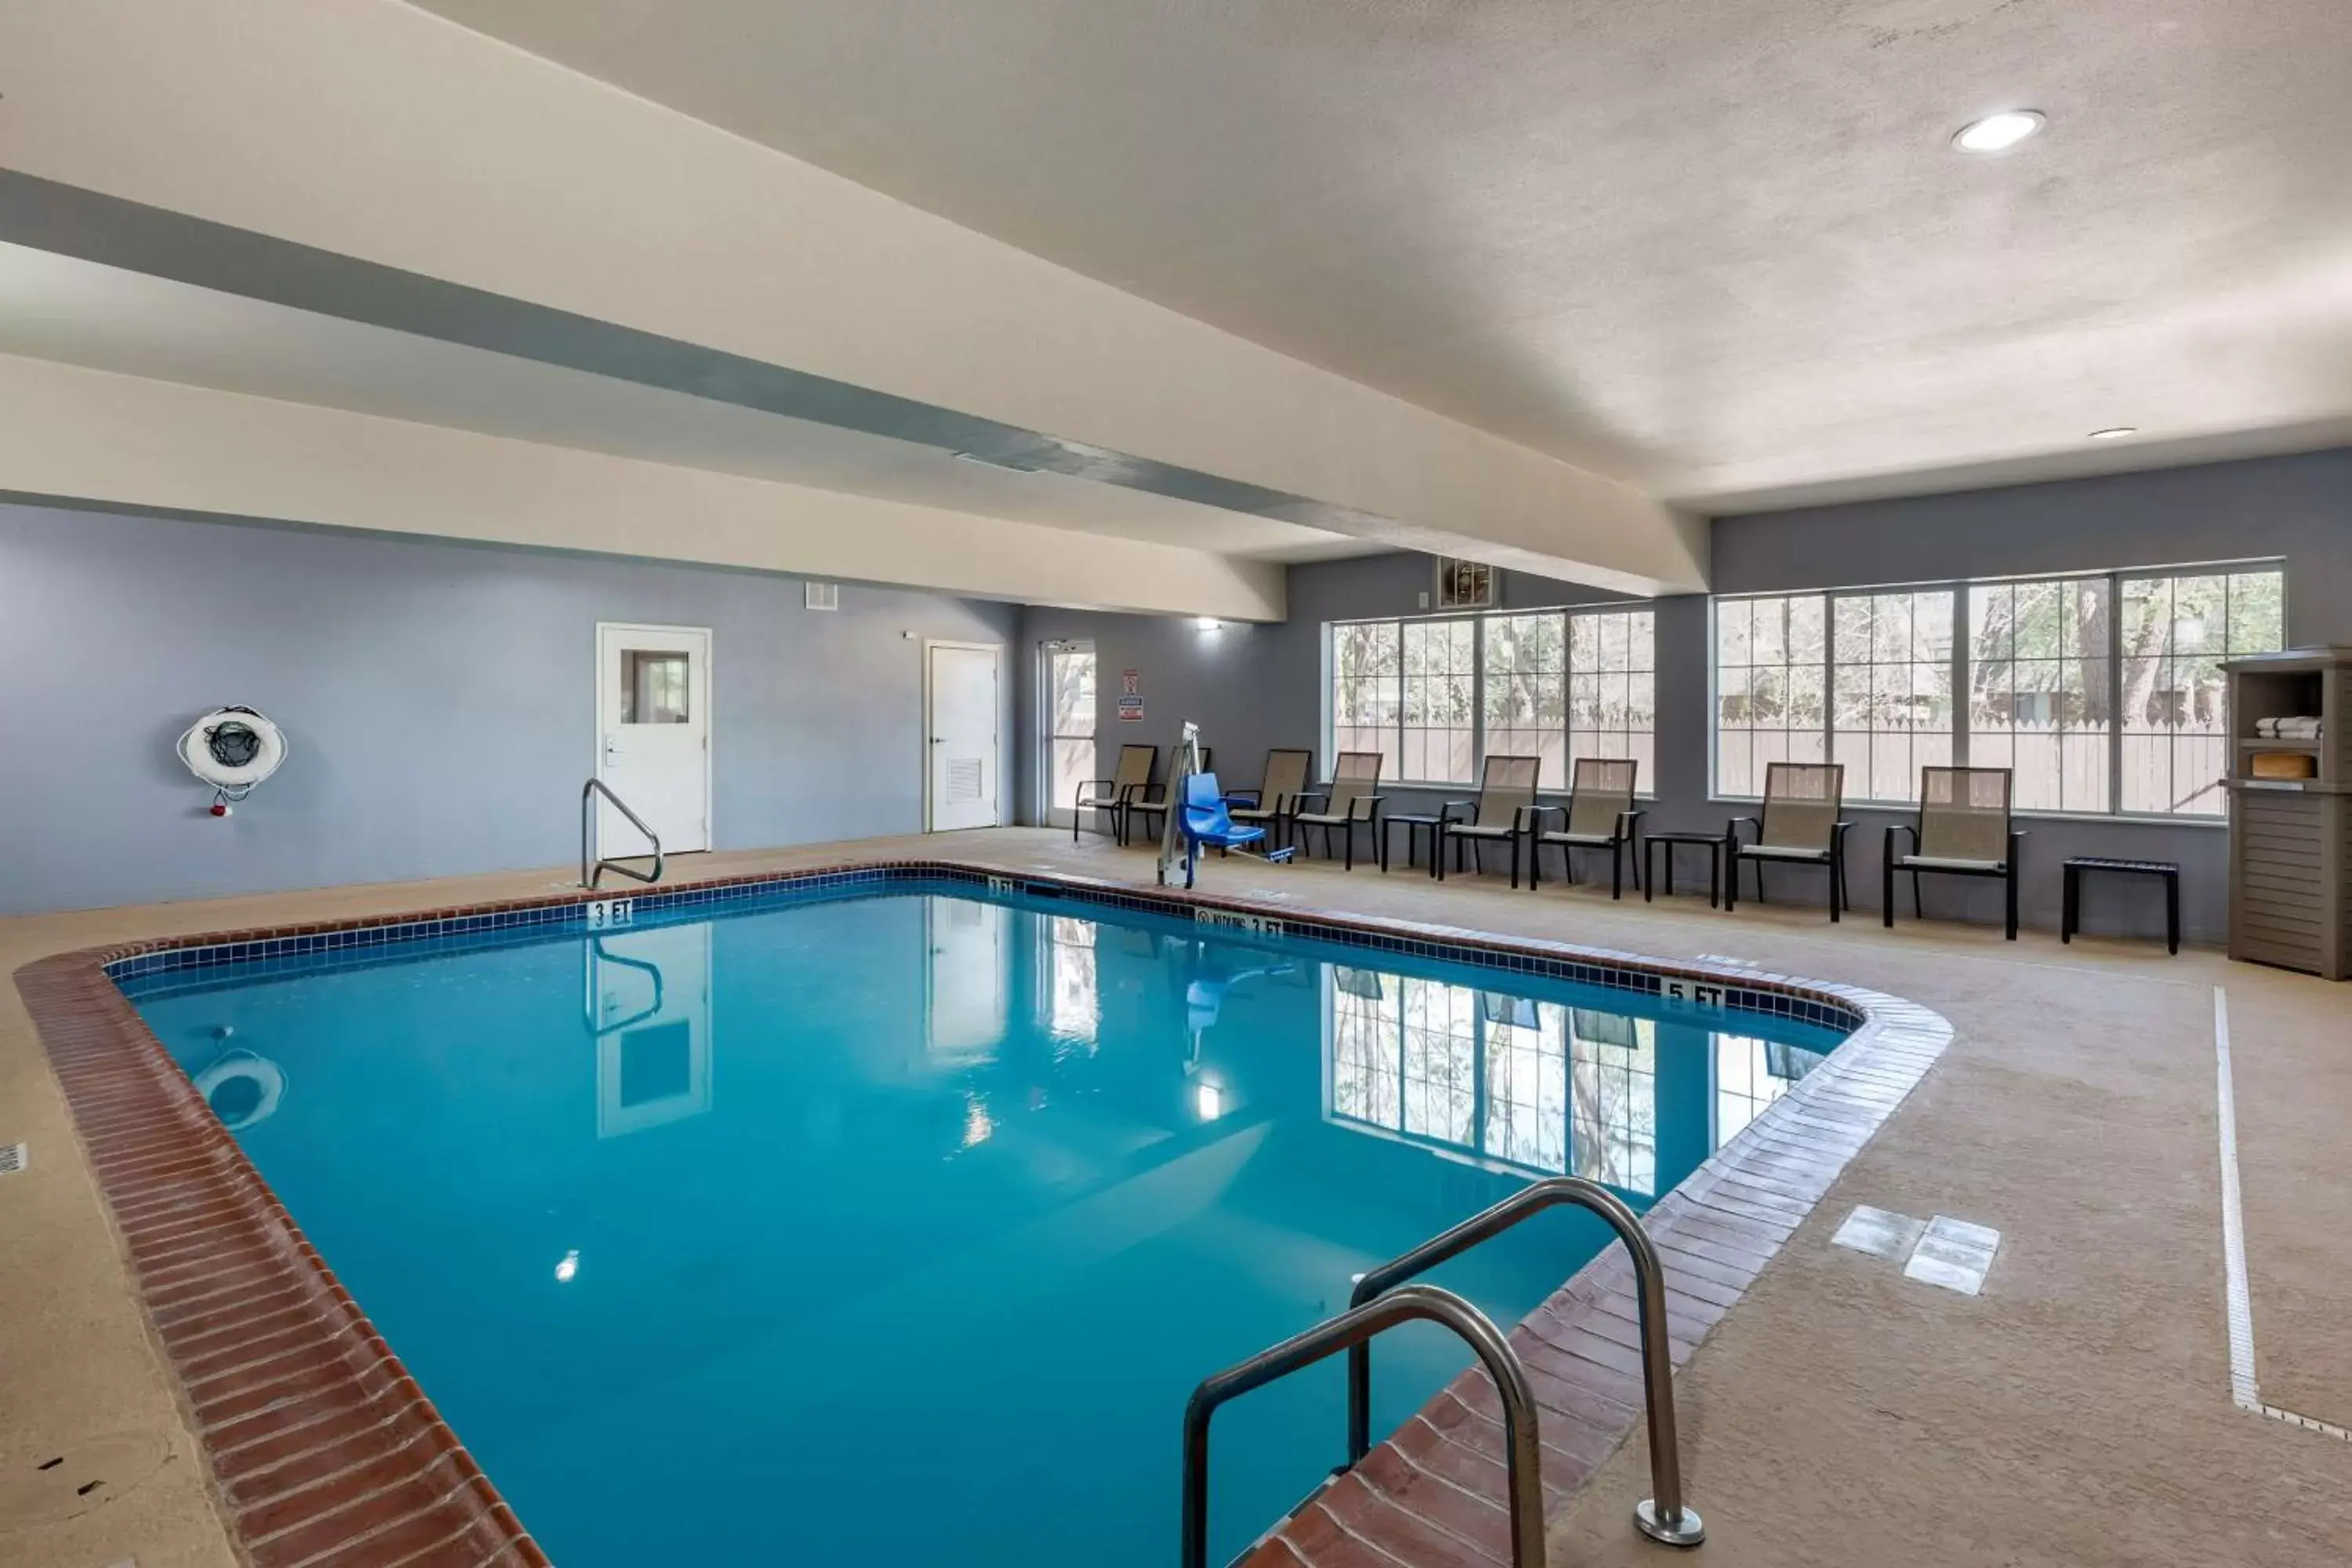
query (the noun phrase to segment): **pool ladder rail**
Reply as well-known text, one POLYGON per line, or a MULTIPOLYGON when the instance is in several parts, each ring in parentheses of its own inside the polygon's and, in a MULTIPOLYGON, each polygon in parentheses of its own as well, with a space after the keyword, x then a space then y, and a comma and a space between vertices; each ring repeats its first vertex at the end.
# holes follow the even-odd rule
POLYGON ((599 778, 590 777, 583 785, 581 799, 581 886, 594 890, 607 868, 640 883, 657 883, 664 871, 664 856, 660 839, 652 828, 599 778), (594 798, 600 795, 651 843, 653 865, 649 872, 639 872, 618 858, 597 858, 593 857, 594 798))
POLYGON ((1636 1526, 1654 1542, 1695 1548, 1706 1538, 1701 1516, 1683 1501, 1663 1264, 1633 1210, 1604 1187, 1585 1178, 1560 1176, 1538 1182, 1360 1278, 1347 1311, 1201 1383, 1188 1404, 1184 1419, 1182 1568, 1206 1568, 1209 1417, 1223 1403, 1345 1350, 1349 1356, 1348 1459, 1335 1476, 1359 1464, 1370 1454, 1370 1340, 1408 1320, 1439 1321, 1469 1344, 1492 1378, 1502 1407, 1512 1568, 1545 1568, 1544 1518, 1538 1412, 1525 1370, 1506 1337, 1484 1313, 1451 1291, 1405 1282, 1543 1210, 1562 1205, 1582 1207, 1602 1217, 1626 1247, 1635 1271, 1654 1494, 1635 1507, 1636 1526))

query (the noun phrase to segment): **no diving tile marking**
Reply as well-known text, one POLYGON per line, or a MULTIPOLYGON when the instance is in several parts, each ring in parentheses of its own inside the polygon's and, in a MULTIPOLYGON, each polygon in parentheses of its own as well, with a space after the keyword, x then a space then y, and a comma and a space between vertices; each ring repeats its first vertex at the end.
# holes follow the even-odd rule
POLYGON ((2222 1197, 2226 1301, 2233 1403, 2243 1410, 2343 1441, 2352 1441, 2352 1432, 2339 1426, 2263 1403, 2257 1387, 2249 1277, 2246 1261, 2226 990, 2217 985, 2213 991, 2220 1157, 2222 1197))
POLYGON ((1878 1257, 1903 1261, 1906 1278, 1971 1296, 1979 1295, 2000 1247, 2000 1233, 1997 1229, 1940 1215, 1926 1220, 1866 1205, 1857 1205, 1832 1238, 1833 1244, 1878 1257))

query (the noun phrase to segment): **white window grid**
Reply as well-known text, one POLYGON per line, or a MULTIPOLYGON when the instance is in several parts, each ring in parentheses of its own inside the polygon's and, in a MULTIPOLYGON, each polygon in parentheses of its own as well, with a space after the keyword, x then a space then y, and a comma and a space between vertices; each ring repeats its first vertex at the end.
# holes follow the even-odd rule
MULTIPOLYGON (((2221 659, 2284 647, 2284 562, 2260 560, 1874 587, 1718 596, 1711 605, 1709 770, 1712 798, 1743 801, 1758 798, 1766 761, 1845 763, 1845 800, 1859 806, 1916 804, 1919 766, 1937 763, 2014 767, 2019 727, 2014 709, 1995 723, 1972 688, 1973 621, 1998 590, 2098 590, 2105 605, 2104 648, 2084 647, 2053 662, 2080 665, 2086 699, 2082 710, 2107 714, 2105 723, 2055 721, 2064 759, 2064 797, 2056 805, 2021 798, 2014 808, 2024 814, 2220 821, 2223 808, 2217 781, 2226 767, 2227 734, 2189 734, 2126 714, 2126 687, 2136 658, 2144 678, 2153 665, 2158 695, 2210 722, 2221 659), (1948 752, 1921 746, 1914 730, 1902 794, 1895 794, 1864 759, 1839 752, 1835 683, 1840 668, 1841 604, 1950 595, 1949 677, 1939 688, 1948 706, 1948 752), (2133 592, 2157 584, 2168 595, 2192 584, 2206 603, 2219 591, 2224 608, 2220 628, 2200 618, 2194 647, 2181 647, 2189 618, 2153 615, 2162 637, 2135 654, 2123 644, 2133 592), (1819 660, 1759 659, 1755 626, 1761 611, 1773 613, 1785 640, 1796 640, 1801 615, 1821 632, 1819 660), (2135 757, 2127 776, 2126 752, 2133 740, 2163 743, 2168 794, 2131 785, 2158 769, 2135 757), (1755 793, 1727 787, 1727 771, 1743 746, 1755 793), (1726 661, 1727 646, 1739 647, 1736 616, 1750 617, 1744 659, 1726 661)), ((1874 647, 1866 663, 1874 682, 1882 662, 1874 647)), ((1924 665, 1915 644, 1910 665, 1924 665)))

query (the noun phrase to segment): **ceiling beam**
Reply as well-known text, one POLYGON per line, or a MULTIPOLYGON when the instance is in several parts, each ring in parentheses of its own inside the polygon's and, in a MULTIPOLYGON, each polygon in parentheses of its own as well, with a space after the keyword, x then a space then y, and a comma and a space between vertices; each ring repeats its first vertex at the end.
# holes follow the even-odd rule
POLYGON ((1286 616, 1284 568, 1200 551, 967 514, 14 357, 0 355, 0 493, 121 509, 270 521, 915 586, 958 595, 1253 621, 1279 621, 1286 616))
POLYGON ((0 12, 1 132, 16 180, 0 194, 0 237, 270 300, 990 458, 1639 594, 1705 587, 1705 527, 1630 486, 1467 426, 1170 311, 797 161, 389 0, 20 0, 0 12))

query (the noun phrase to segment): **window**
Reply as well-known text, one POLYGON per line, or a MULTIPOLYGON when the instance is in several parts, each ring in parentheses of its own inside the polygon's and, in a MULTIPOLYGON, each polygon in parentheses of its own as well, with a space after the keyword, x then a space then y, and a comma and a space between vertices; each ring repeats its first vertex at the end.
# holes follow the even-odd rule
POLYGON ((1466 782, 1472 777, 1475 627, 1469 620, 1408 622, 1402 626, 1402 732, 1399 777, 1448 783, 1466 782))
MULTIPOLYGON (((1641 763, 1636 780, 1650 780, 1654 761, 1654 614, 1645 611, 1587 612, 1569 616, 1570 699, 1568 708, 1570 757, 1630 758, 1641 763)), ((1570 777, 1563 771, 1553 775, 1565 787, 1570 777)))
POLYGON ((1340 752, 1377 752, 1384 757, 1383 777, 1397 778, 1402 752, 1398 727, 1402 708, 1400 686, 1402 627, 1396 621, 1335 626, 1330 631, 1332 683, 1330 742, 1326 751, 1326 768, 1340 752))
POLYGON ((1951 688, 1953 592, 1943 590, 1841 595, 1834 598, 1830 654, 1832 719, 1830 760, 1845 764, 1845 793, 1848 799, 1906 801, 1916 799, 1922 766, 1949 764, 1954 759, 1951 688))
POLYGON ((1716 643, 1718 793, 1732 796, 1760 796, 1768 765, 1774 762, 1819 762, 1826 760, 1825 731, 1827 664, 1826 601, 1822 595, 1718 601, 1716 609, 1716 643))
POLYGON ((1041 649, 1041 679, 1047 719, 1042 765, 1045 785, 1043 817, 1050 824, 1059 819, 1055 814, 1070 810, 1080 785, 1096 775, 1097 657, 1091 643, 1046 643, 1041 649))
POLYGON ((1558 614, 1495 616, 1486 622, 1483 704, 1486 751, 1489 754, 1536 755, 1542 760, 1541 777, 1557 785, 1567 781, 1568 655, 1565 617, 1558 614))
POLYGON ((2111 802, 2110 580, 2104 577, 1975 584, 1969 597, 1969 760, 1972 765, 2011 768, 2014 807, 2023 811, 2105 812, 2111 802))
POLYGON ((1654 1194, 1656 1188, 1655 1070, 1654 1023, 1650 1020, 1604 1015, 1609 1026, 1584 1033, 1590 1015, 1578 1008, 1569 1044, 1574 1126, 1570 1140, 1573 1174, 1643 1194, 1654 1194))
POLYGON ((2284 573, 2270 566, 1990 582, 1959 586, 1717 600, 1715 611, 1717 792, 1734 798, 1760 796, 1771 761, 1843 763, 1848 801, 1916 801, 1921 767, 1949 763, 2011 769, 2017 810, 2219 816, 2230 738, 2224 729, 2223 659, 2284 647, 2284 573))
POLYGON ((1655 720, 1654 615, 1649 610, 1595 609, 1395 622, 1337 623, 1328 627, 1330 685, 1327 752, 1377 751, 1386 759, 1385 776, 1407 783, 1470 784, 1486 755, 1533 755, 1541 759, 1544 788, 1566 789, 1576 757, 1633 758, 1643 763, 1642 788, 1652 788, 1655 720))
POLYGON ((2120 786, 2124 811, 2220 816, 2227 797, 2219 781, 2229 770, 2222 660, 2236 655, 2274 650, 2284 646, 2284 577, 2278 570, 2123 578, 2120 587, 2120 786))

